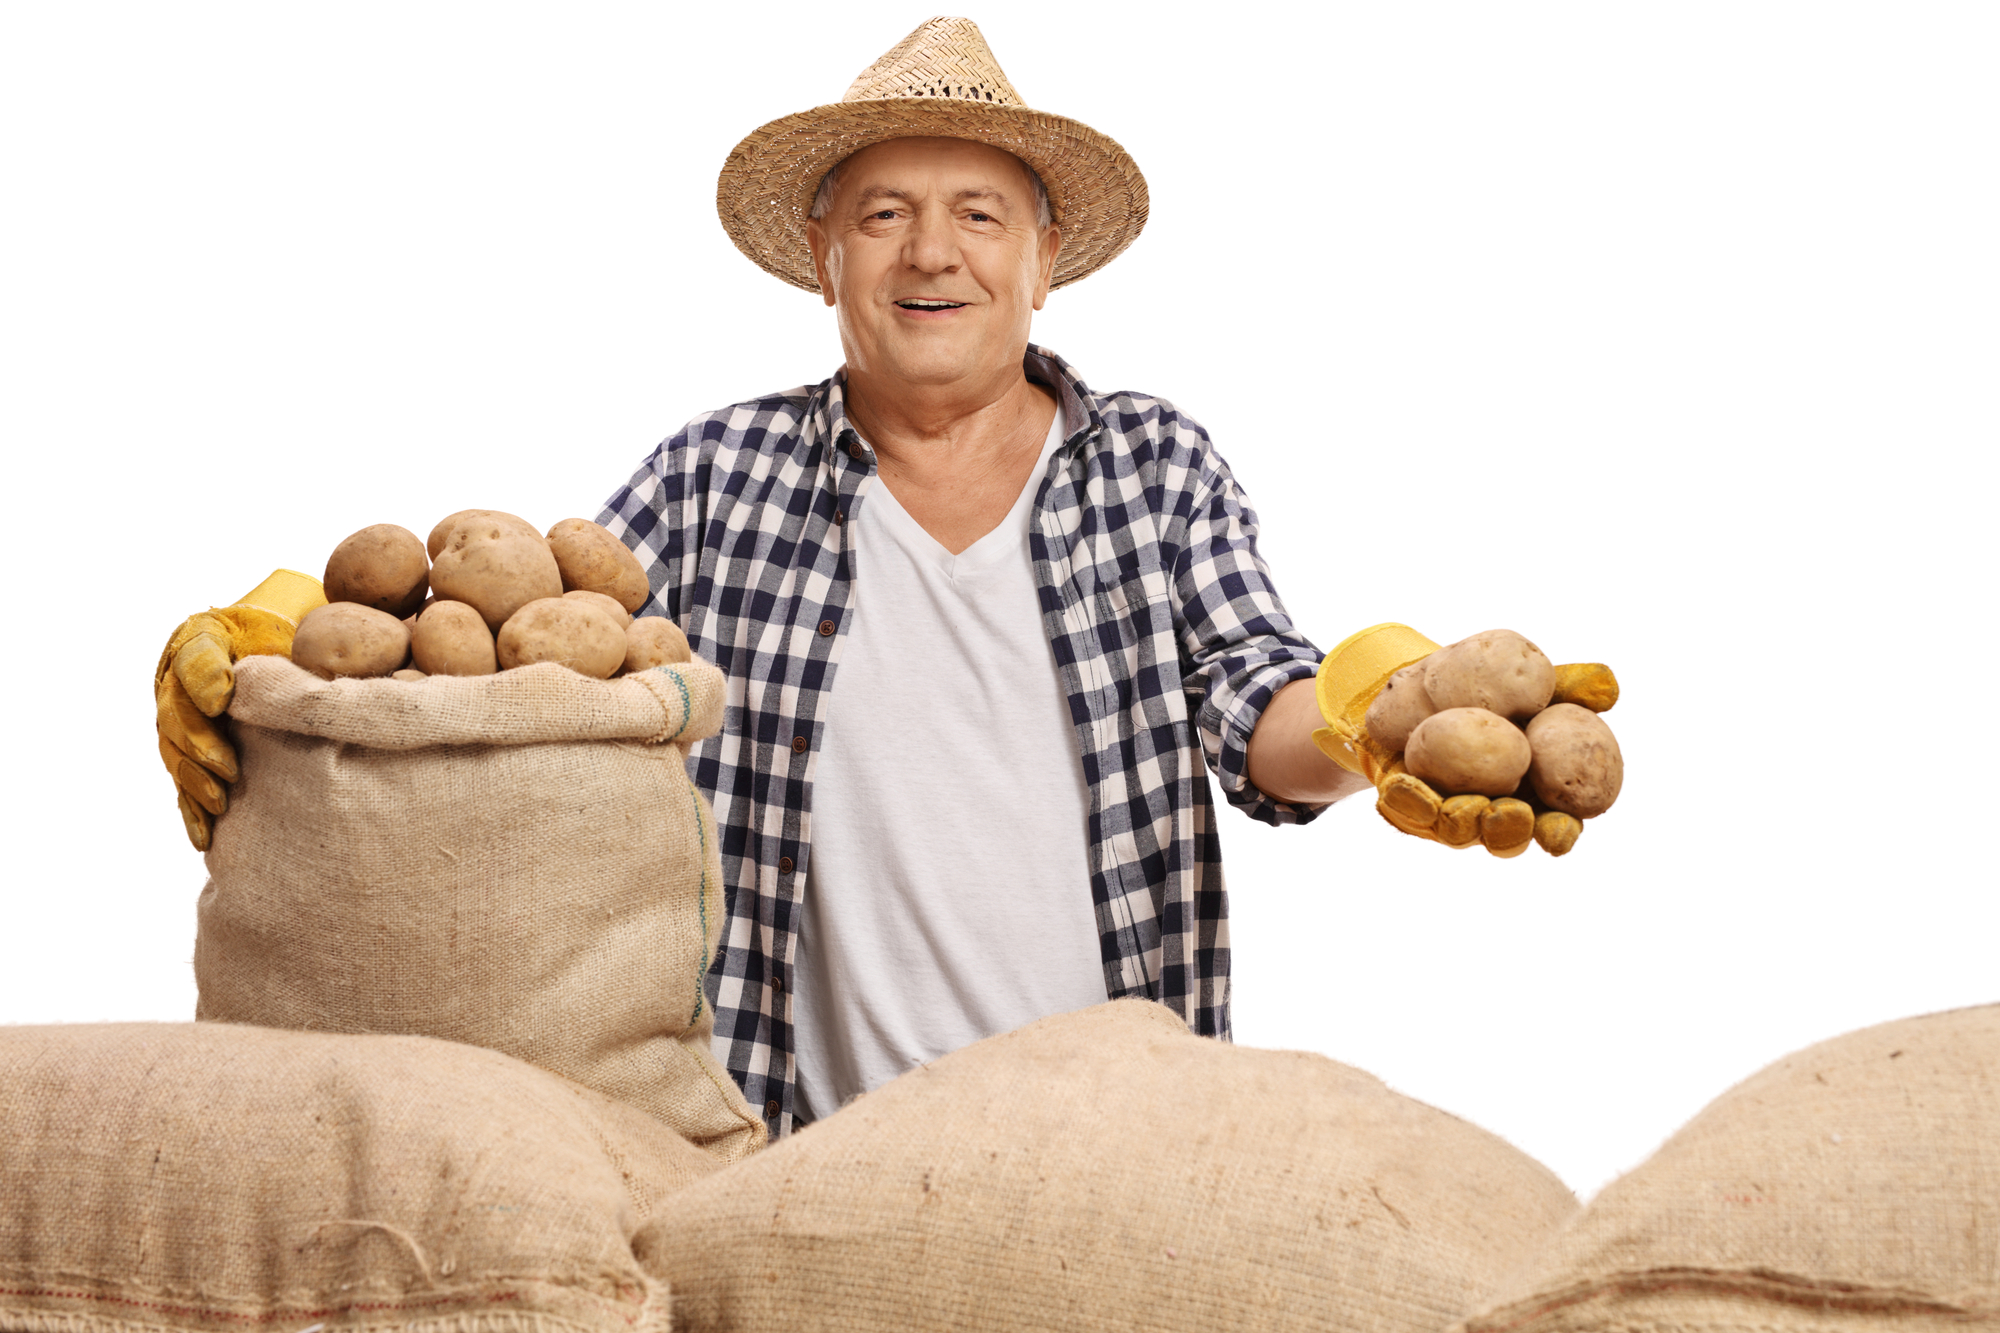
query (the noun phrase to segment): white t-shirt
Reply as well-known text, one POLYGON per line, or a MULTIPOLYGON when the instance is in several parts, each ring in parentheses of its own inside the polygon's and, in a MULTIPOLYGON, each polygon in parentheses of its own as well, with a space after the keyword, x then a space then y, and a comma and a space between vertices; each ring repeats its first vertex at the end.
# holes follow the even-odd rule
POLYGON ((1059 411, 1027 485, 1000 525, 955 557, 925 531, 876 477, 848 527, 855 591, 816 766, 810 860, 792 978, 799 1110, 810 1119, 829 1115, 851 1097, 973 1041, 1107 999, 1088 865, 1088 799, 1077 741, 1041 615, 1029 546, 1031 512, 1048 461, 1065 436, 1059 411))

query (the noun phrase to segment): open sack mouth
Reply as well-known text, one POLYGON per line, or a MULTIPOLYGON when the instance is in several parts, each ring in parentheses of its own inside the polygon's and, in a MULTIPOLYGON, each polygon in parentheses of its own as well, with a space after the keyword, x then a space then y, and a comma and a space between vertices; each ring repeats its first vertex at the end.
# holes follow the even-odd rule
POLYGON ((917 311, 947 310, 961 308, 967 303, 918 298, 900 300, 896 304, 903 309, 917 311))

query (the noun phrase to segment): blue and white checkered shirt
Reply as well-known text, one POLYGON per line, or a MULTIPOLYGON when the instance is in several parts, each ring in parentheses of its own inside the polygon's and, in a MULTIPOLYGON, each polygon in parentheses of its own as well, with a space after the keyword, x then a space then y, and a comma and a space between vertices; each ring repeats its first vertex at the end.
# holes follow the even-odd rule
MULTIPOLYGON (((1179 1011, 1198 1034, 1229 1036, 1227 901, 1204 758, 1231 802, 1268 823, 1304 822, 1317 810, 1274 801, 1248 784, 1246 746, 1263 710, 1279 687, 1313 675, 1321 654, 1294 629, 1255 550, 1256 519, 1202 427, 1162 400, 1132 393, 1096 394, 1055 354, 1030 346, 1025 372, 1057 393, 1065 422, 1081 423, 1051 457, 1036 496, 1029 542, 1052 659, 1067 694, 1090 796, 1090 876, 1108 995, 1150 997, 1179 1011)), ((693 749, 693 777, 714 803, 728 897, 722 945, 710 974, 717 1053, 777 1134, 793 1127, 795 1070, 791 1013, 792 963, 811 849, 814 766, 854 585, 845 526, 877 485, 874 458, 844 413, 844 376, 703 415, 656 449, 599 518, 637 552, 654 589, 644 613, 669 616, 729 680, 724 730, 693 749)))

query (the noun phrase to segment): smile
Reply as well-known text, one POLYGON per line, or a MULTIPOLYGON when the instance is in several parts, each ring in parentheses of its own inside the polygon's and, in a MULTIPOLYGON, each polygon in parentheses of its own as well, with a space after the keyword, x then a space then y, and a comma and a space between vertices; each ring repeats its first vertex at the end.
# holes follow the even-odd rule
POLYGON ((912 298, 895 302, 900 308, 916 311, 933 311, 963 308, 966 303, 916 298, 912 298))

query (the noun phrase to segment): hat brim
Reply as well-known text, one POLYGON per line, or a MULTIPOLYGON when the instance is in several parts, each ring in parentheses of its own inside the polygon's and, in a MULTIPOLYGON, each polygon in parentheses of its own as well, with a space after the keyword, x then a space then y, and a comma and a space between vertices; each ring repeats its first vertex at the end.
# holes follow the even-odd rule
POLYGON ((826 172, 852 154, 875 143, 902 137, 951 137, 986 143, 1018 156, 1042 178, 1062 239, 1050 286, 1059 288, 1087 276, 1120 254, 1142 231, 1148 212, 1147 184, 1132 159, 1115 141, 1077 121, 1028 108, 941 97, 860 100, 828 104, 772 121, 747 136, 730 154, 718 179, 717 206, 725 229, 739 249, 767 272, 801 289, 820 292, 805 235, 812 201, 826 172))

